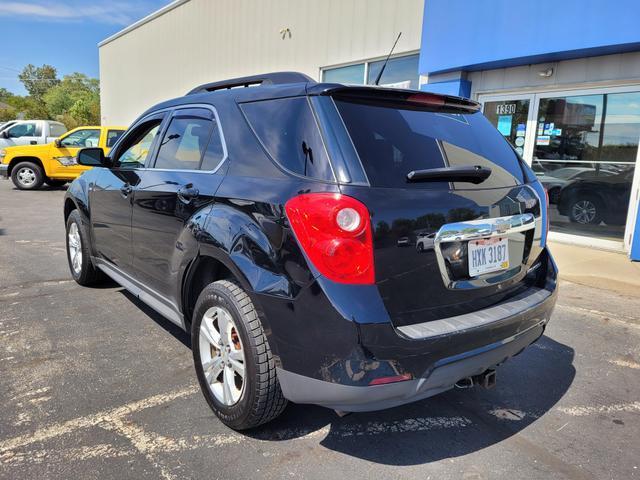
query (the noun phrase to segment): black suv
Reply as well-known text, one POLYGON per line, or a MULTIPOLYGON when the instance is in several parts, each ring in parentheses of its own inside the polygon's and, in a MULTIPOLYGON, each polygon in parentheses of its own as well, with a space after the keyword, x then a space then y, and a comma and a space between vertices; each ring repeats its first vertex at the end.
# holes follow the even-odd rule
POLYGON ((183 97, 155 105, 134 122, 105 158, 101 149, 82 149, 78 162, 96 167, 72 182, 65 199, 68 259, 74 280, 88 286, 105 274, 191 334, 196 373, 207 401, 221 421, 235 429, 249 428, 271 420, 283 411, 287 401, 318 404, 344 412, 382 409, 429 397, 457 385, 493 384, 496 367, 541 337, 555 303, 557 270, 546 246, 547 208, 543 187, 498 131, 479 112, 479 104, 462 98, 398 89, 318 83, 299 73, 283 72, 202 85, 183 97), (399 239, 413 237, 420 231, 434 231, 433 249, 397 248, 399 239))

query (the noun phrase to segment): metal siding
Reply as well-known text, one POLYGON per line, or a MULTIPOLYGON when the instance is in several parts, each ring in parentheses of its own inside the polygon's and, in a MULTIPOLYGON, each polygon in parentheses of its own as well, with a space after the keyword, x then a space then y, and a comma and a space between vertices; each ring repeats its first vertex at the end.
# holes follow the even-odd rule
POLYGON ((159 101, 182 95, 198 84, 239 76, 279 70, 297 70, 317 79, 321 67, 386 56, 399 30, 403 32, 395 53, 418 51, 420 44, 424 0, 332 0, 321 2, 306 0, 280 0, 268 2, 256 0, 191 0, 118 37, 105 42, 100 47, 100 64, 102 124, 130 123, 138 114, 159 101), (279 31, 283 27, 291 28, 292 38, 282 40, 279 31))

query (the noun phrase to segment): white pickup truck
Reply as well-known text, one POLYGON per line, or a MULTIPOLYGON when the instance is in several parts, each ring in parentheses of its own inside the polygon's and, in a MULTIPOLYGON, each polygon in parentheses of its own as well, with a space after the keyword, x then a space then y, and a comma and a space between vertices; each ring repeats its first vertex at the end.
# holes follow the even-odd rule
POLYGON ((0 148, 3 148, 16 145, 27 145, 46 144, 52 142, 67 131, 65 125, 57 121, 43 120, 20 120, 8 128, 5 128, 0 131, 0 148))

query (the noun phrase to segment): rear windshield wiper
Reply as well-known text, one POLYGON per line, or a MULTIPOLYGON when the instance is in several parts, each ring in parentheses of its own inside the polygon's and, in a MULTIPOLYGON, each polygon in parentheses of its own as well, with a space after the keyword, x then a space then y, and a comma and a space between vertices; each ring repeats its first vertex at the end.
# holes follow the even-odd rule
POLYGON ((418 170, 413 170, 407 174, 407 182, 433 182, 437 181, 454 182, 465 182, 479 184, 486 180, 491 174, 492 170, 489 168, 475 165, 477 166, 453 166, 438 168, 418 170))

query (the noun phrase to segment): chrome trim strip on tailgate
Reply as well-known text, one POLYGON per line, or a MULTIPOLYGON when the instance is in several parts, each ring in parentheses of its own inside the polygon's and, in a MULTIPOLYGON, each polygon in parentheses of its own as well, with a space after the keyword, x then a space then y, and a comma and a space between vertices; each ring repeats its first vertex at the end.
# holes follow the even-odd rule
POLYGON ((507 280, 517 275, 522 270, 521 259, 513 266, 501 273, 489 273, 469 280, 455 281, 450 278, 441 245, 450 242, 459 242, 496 237, 510 237, 515 240, 515 234, 523 233, 536 228, 536 217, 531 213, 523 213, 514 215, 452 223, 443 225, 436 234, 434 240, 434 248, 441 275, 447 289, 475 288, 507 280))
POLYGON ((530 288, 524 292, 492 307, 474 312, 438 320, 397 327, 399 332, 412 339, 426 339, 488 325, 502 320, 535 307, 553 294, 549 290, 537 288, 530 288))

